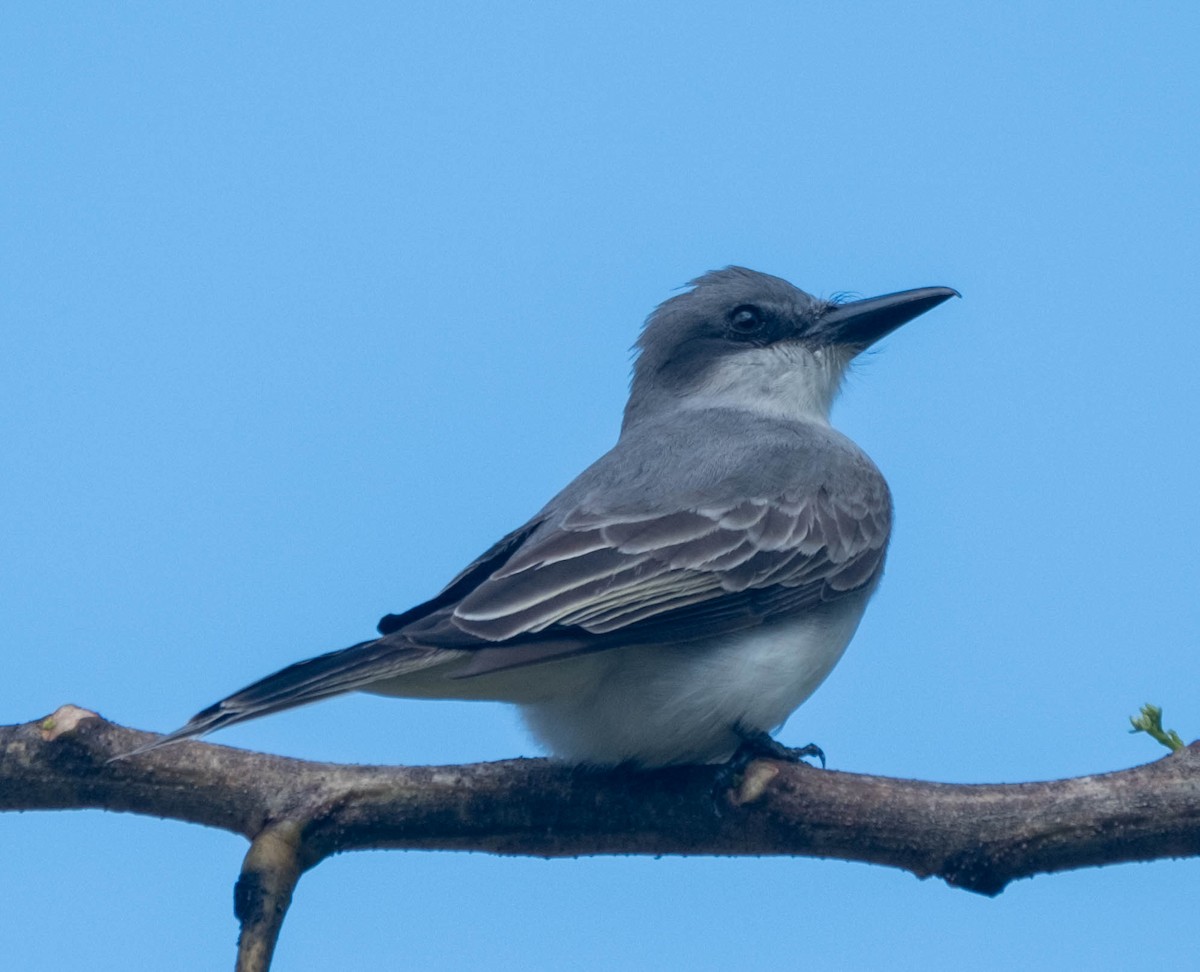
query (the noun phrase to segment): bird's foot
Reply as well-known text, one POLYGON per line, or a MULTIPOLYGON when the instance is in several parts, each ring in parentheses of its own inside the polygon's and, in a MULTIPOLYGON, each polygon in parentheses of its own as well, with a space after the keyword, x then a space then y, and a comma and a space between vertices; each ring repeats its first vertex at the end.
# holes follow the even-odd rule
POLYGON ((715 805, 719 808, 721 796, 738 804, 752 801, 756 797, 741 792, 749 782, 745 775, 750 764, 758 759, 768 759, 796 763, 801 762, 810 757, 817 757, 823 769, 826 763, 825 756, 821 748, 811 743, 801 747, 788 747, 779 742, 766 732, 738 726, 733 730, 741 740, 739 747, 727 762, 719 766, 712 791, 715 805))
POLYGON ((809 757, 817 757, 824 769, 826 764, 825 754, 820 747, 812 743, 799 747, 787 747, 762 730, 751 730, 738 726, 734 731, 742 741, 728 765, 735 765, 739 772, 755 759, 764 758, 790 762, 800 762, 809 757))

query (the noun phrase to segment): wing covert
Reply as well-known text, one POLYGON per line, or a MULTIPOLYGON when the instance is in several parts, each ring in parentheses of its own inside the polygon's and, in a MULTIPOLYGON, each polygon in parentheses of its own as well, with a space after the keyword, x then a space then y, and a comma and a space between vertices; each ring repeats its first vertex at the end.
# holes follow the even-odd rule
POLYGON ((836 500, 825 487, 805 497, 786 496, 672 512, 661 516, 597 511, 576 506, 556 523, 528 536, 506 561, 463 596, 446 619, 456 629, 494 645, 567 627, 593 636, 647 629, 652 625, 686 625, 705 619, 721 628, 742 627, 860 590, 874 581, 882 567, 891 523, 891 499, 880 477, 877 488, 836 500))

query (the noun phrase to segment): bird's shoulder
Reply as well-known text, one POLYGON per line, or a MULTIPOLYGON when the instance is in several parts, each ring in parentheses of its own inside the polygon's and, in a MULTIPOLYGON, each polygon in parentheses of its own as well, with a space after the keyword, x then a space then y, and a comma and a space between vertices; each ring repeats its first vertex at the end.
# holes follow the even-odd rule
POLYGON ((717 408, 693 412, 681 411, 657 421, 644 421, 626 430, 614 447, 557 494, 539 513, 543 533, 563 525, 574 514, 636 515, 678 508, 709 508, 748 500, 792 503, 825 491, 854 504, 890 508, 891 499, 887 484, 877 467, 853 441, 825 423, 787 421, 717 408))

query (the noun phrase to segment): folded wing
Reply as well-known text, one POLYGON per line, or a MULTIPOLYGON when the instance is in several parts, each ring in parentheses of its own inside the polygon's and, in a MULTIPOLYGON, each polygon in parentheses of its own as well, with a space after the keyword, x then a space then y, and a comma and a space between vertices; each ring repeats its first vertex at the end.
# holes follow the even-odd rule
POLYGON ((653 516, 574 509, 553 526, 533 533, 456 602, 394 630, 415 646, 481 650, 470 674, 626 644, 684 640, 747 628, 833 600, 872 585, 882 569, 891 520, 890 498, 882 487, 846 500, 821 489, 804 497, 753 500, 653 516))

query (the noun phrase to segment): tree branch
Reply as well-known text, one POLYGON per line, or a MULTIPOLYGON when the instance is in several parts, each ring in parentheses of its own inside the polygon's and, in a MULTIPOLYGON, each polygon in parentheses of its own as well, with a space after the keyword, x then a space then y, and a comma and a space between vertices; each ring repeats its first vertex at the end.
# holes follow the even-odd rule
POLYGON ((243 863, 243 867, 235 888, 235 914, 241 925, 238 947, 237 972, 265 972, 269 967, 281 927, 303 867, 303 826, 297 821, 285 820, 266 826, 254 839, 243 863))
POLYGON ((1114 773, 1017 785, 949 785, 819 770, 802 764, 755 761, 732 791, 714 794, 713 767, 682 767, 652 772, 577 770, 545 760, 524 759, 461 766, 385 767, 313 763, 190 741, 126 760, 116 758, 153 737, 68 705, 42 721, 0 728, 0 810, 102 808, 171 818, 239 832, 252 842, 236 890, 236 913, 242 924, 238 970, 265 970, 299 875, 335 852, 373 848, 469 850, 548 857, 606 854, 785 855, 837 858, 893 866, 991 896, 1017 878, 1095 865, 1200 854, 1200 742, 1146 765, 1114 773))

